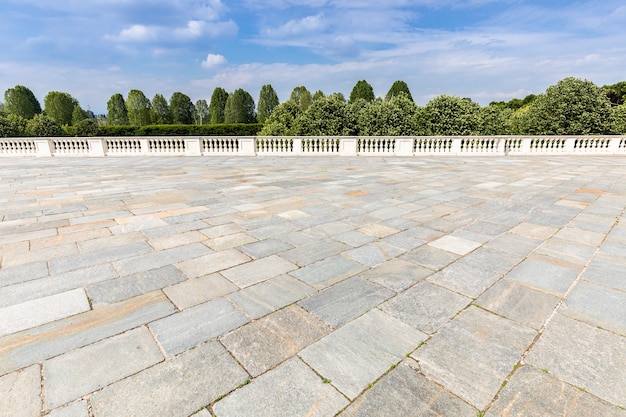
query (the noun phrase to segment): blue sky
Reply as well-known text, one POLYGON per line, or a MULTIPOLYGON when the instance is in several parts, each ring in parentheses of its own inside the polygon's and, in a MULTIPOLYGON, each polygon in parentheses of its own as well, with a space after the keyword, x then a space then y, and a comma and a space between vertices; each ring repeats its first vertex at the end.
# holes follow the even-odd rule
POLYGON ((356 82, 365 78, 374 88, 375 94, 383 97, 396 79, 406 81, 420 106, 440 93, 472 98, 482 104, 540 93, 564 77, 575 76, 602 85, 626 80, 626 4, 621 0, 590 1, 540 0, 386 0, 375 6, 366 1, 345 0, 0 0, 0 92, 19 84, 28 86, 41 102, 49 91, 65 91, 77 98, 83 108, 106 114, 106 103, 111 95, 139 88, 150 99, 158 92, 168 98, 177 90, 189 95, 193 101, 209 98, 217 85, 231 92, 242 87, 257 99, 261 85, 271 84, 284 102, 294 87, 302 85, 313 91, 349 93, 356 82))

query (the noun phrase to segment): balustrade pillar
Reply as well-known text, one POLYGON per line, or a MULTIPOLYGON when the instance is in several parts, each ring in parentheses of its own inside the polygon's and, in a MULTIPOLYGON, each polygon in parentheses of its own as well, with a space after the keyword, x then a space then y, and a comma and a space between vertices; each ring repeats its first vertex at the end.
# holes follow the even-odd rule
POLYGON ((184 138, 185 148, 185 156, 200 156, 202 155, 201 148, 201 142, 200 138, 184 138))
POLYGON ((347 138, 340 138, 340 142, 339 153, 340 156, 357 156, 357 138, 349 137, 347 138))
POLYGON ((100 157, 104 157, 106 154, 106 143, 104 139, 96 139, 90 138, 88 140, 89 152, 89 156, 100 157))
POLYGON ((400 138, 395 140, 395 155, 400 156, 413 156, 413 148, 414 138, 400 138))
POLYGON ((46 139, 35 139, 34 141, 36 148, 36 156, 39 157, 51 157, 52 155, 53 149, 53 145, 52 140, 46 139))
POLYGON ((239 155, 244 156, 255 156, 256 154, 255 138, 248 137, 244 138, 238 138, 239 146, 239 155))

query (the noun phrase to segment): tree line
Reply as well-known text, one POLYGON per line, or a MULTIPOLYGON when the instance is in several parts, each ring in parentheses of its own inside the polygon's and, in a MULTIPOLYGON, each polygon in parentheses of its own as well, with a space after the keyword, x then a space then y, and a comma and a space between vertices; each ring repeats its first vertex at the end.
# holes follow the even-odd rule
POLYGON ((215 88, 208 104, 203 98, 193 103, 188 96, 180 92, 174 92, 168 101, 162 94, 156 94, 150 101, 141 90, 132 89, 125 98, 119 93, 113 94, 107 102, 107 115, 98 117, 89 110, 82 109, 77 100, 68 93, 52 91, 45 96, 43 109, 31 90, 24 86, 18 85, 5 91, 4 102, 0 108, 0 137, 35 136, 60 136, 64 135, 89 136, 103 134, 104 125, 110 127, 118 126, 251 124, 260 123, 258 135, 346 135, 379 136, 447 135, 553 135, 626 134, 626 107, 623 100, 626 95, 626 81, 599 87, 590 81, 568 77, 551 86, 543 93, 482 106, 470 99, 445 94, 435 97, 423 106, 416 105, 406 82, 399 80, 394 82, 385 97, 376 97, 372 86, 365 80, 357 81, 347 100, 340 92, 327 95, 319 90, 313 94, 304 86, 295 87, 286 101, 280 103, 277 95, 270 83, 261 88, 257 104, 249 93, 241 88, 229 93, 221 87, 215 88))

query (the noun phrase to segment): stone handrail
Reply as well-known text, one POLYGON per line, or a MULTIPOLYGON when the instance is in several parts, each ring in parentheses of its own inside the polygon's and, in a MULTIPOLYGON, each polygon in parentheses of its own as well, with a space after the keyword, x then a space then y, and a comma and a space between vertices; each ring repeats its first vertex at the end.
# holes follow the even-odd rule
POLYGON ((626 155, 626 136, 425 136, 403 137, 355 137, 335 136, 275 137, 198 136, 194 137, 66 137, 44 138, 0 138, 0 157, 23 156, 51 157, 74 156, 148 156, 152 155, 207 156, 227 155, 234 156, 258 156, 267 155, 300 156, 332 155, 345 156, 363 156, 478 155, 626 155))

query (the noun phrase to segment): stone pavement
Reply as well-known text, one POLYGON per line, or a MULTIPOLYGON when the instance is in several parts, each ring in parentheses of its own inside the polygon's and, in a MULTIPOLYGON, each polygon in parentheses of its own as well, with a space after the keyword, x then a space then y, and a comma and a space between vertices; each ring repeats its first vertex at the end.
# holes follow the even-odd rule
POLYGON ((212 416, 431 416, 626 416, 626 159, 621 157, 258 158, 130 158, 0 159, 0 417, 212 416))

